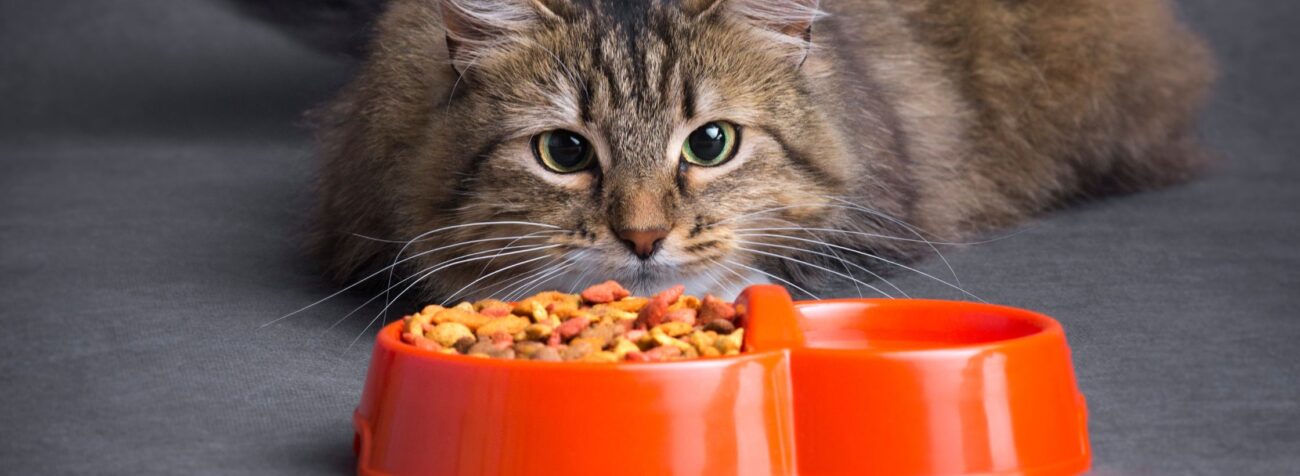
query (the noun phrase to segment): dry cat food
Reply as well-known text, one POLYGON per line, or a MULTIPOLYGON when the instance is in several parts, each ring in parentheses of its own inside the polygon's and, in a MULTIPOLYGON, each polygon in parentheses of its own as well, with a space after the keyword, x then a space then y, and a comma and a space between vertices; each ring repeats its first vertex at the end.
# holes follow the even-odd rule
POLYGON ((449 308, 431 304, 416 314, 404 317, 402 340, 419 348, 446 353, 505 359, 600 362, 681 360, 704 356, 736 355, 740 352, 744 330, 737 327, 737 310, 733 304, 709 295, 702 299, 684 294, 684 286, 678 285, 650 297, 634 297, 616 281, 605 281, 572 295, 549 290, 513 303, 489 299, 474 303, 464 302, 449 308))

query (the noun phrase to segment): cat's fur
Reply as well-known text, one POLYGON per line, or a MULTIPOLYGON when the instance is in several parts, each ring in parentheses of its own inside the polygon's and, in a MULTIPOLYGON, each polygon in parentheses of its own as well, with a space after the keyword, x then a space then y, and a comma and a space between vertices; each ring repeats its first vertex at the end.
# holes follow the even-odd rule
POLYGON ((563 288, 614 277, 644 292, 678 282, 726 294, 747 281, 771 279, 801 285, 823 278, 863 281, 929 249, 923 239, 953 240, 1011 224, 1085 194, 1136 190, 1185 180, 1204 158, 1190 134, 1194 116, 1212 76, 1210 54, 1162 0, 828 0, 527 0, 393 0, 377 24, 362 71, 325 114, 323 167, 316 247, 338 277, 353 277, 403 259, 396 274, 425 296, 504 294, 536 287, 563 288), (527 147, 530 136, 556 127, 580 132, 597 144, 600 167, 593 173, 558 176, 539 167, 527 147), (715 169, 681 165, 677 152, 686 134, 705 120, 731 120, 743 128, 742 151, 730 164, 715 169), (661 252, 642 263, 620 243, 613 229, 672 228, 661 252), (543 223, 469 226, 421 234, 459 224, 508 221, 543 223), (421 237, 407 246, 364 238, 356 234, 402 241, 421 237))

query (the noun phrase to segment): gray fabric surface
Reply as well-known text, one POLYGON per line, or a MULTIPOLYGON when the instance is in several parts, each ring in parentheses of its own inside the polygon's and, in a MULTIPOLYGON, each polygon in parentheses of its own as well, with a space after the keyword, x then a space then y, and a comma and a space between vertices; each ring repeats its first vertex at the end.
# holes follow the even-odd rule
MULTIPOLYGON (((347 295, 266 330, 257 325, 332 292, 299 248, 314 163, 299 114, 325 97, 347 77, 345 65, 316 55, 216 4, 197 1, 123 0, 112 2, 4 2, 0 4, 0 423, 0 471, 9 474, 279 474, 349 473, 352 465, 350 420, 369 356, 369 335, 347 350, 364 325, 359 318, 325 329, 366 296, 347 295)), ((1300 272, 1300 166, 1299 162, 1300 58, 1295 52, 1300 2, 1183 0, 1184 10, 1197 29, 1208 35, 1223 60, 1223 79, 1204 121, 1205 137, 1226 159, 1205 179, 1185 186, 1072 208, 1028 224, 1011 238, 945 253, 971 290, 990 301, 1040 310, 1062 320, 1070 337, 1080 382, 1090 404, 1097 474, 1295 474, 1300 471, 1300 272)), ((921 297, 961 297, 918 276, 899 275, 896 283, 921 297)), ((936 275, 947 270, 933 258, 921 266, 936 275)))

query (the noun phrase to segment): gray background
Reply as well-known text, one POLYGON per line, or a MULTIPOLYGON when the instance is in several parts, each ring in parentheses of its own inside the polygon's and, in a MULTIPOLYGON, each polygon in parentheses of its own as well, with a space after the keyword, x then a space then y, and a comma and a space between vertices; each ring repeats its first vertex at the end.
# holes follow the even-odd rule
MULTIPOLYGON (((11 474, 116 473, 346 473, 352 470, 350 412, 357 401, 369 351, 368 337, 346 350, 363 325, 359 318, 327 331, 328 323, 365 297, 350 294, 279 325, 259 330, 258 325, 332 292, 299 249, 314 162, 300 113, 325 98, 347 78, 346 64, 301 48, 261 24, 242 19, 220 4, 173 0, 4 2, 0 6, 0 429, 0 470, 11 474)), ((1090 402, 1092 438, 1099 474, 1279 474, 1300 472, 1300 319, 1297 315, 1300 209, 1297 121, 1300 117, 1299 3, 1291 0, 1180 1, 1191 23, 1210 38, 1224 64, 1222 81, 1203 121, 1205 139, 1226 158, 1209 176, 1190 185, 1068 209, 1024 226, 1012 238, 946 253, 971 290, 990 301, 1037 309, 1063 320, 1071 340, 1080 383, 1090 402)), ((899 275, 897 283, 917 296, 959 298, 917 276, 899 275)), ((922 265, 931 273, 945 272, 936 259, 922 265)))

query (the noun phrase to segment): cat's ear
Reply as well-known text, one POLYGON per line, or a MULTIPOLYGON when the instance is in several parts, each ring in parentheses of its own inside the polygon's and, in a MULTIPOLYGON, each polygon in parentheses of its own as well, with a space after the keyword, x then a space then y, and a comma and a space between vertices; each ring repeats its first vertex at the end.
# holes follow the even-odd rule
POLYGON ((801 64, 812 45, 812 31, 814 21, 825 14, 819 9, 819 0, 683 0, 683 7, 689 16, 706 17, 717 15, 726 15, 754 26, 775 42, 791 52, 792 59, 801 64))
POLYGON ((436 0, 440 3, 442 20, 445 31, 449 58, 457 71, 463 72, 482 56, 517 38, 523 33, 536 27, 541 22, 561 19, 556 12, 563 12, 568 8, 567 0, 436 0))

